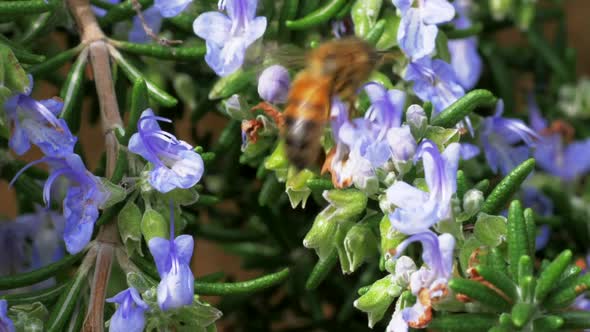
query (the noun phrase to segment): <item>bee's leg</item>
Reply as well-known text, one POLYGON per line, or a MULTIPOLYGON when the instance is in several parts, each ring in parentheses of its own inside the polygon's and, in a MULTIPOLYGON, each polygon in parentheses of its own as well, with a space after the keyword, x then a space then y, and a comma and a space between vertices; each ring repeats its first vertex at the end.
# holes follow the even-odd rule
POLYGON ((266 102, 260 102, 260 103, 254 106, 249 111, 253 112, 257 110, 261 110, 268 116, 273 119, 279 129, 281 129, 284 125, 285 120, 282 113, 272 105, 266 102))

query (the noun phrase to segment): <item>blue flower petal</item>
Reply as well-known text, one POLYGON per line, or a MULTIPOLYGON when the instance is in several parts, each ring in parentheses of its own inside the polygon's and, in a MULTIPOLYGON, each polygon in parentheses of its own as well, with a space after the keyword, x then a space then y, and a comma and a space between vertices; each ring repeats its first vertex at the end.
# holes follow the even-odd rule
POLYGON ((170 245, 170 241, 167 239, 156 237, 149 240, 148 245, 150 252, 154 258, 158 272, 161 275, 165 273, 170 268, 169 265, 170 245))
POLYGON ((424 0, 423 3, 421 16, 425 24, 438 24, 448 22, 452 20, 455 15, 455 9, 452 4, 445 0, 424 0))
POLYGON ((154 0, 154 7, 157 8, 161 15, 166 18, 174 17, 181 13, 193 0, 154 0))
POLYGON ((226 41, 230 38, 231 34, 230 32, 232 23, 230 19, 224 14, 217 12, 205 12, 197 17, 193 23, 193 30, 196 35, 219 48, 223 47, 226 41))

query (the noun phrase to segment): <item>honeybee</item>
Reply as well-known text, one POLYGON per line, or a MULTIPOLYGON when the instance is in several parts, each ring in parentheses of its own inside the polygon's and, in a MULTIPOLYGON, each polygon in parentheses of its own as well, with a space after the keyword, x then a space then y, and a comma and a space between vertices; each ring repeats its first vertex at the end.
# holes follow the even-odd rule
POLYGON ((379 62, 379 55, 374 48, 364 41, 355 37, 348 37, 343 39, 335 40, 324 43, 308 54, 306 67, 295 77, 288 95, 286 107, 284 113, 284 124, 282 132, 286 145, 286 153, 290 162, 300 170, 315 164, 321 152, 320 139, 330 115, 332 97, 337 96, 351 105, 358 89, 368 79, 370 74, 379 62))
MULTIPOLYGON (((352 108, 358 89, 367 80, 374 69, 390 57, 395 60, 395 54, 377 52, 372 46, 365 41, 356 37, 346 37, 346 38, 329 41, 310 51, 305 58, 305 66, 296 76, 291 85, 288 95, 285 109, 283 113, 278 112, 274 107, 264 102, 254 106, 252 110, 260 109, 265 111, 267 115, 275 120, 285 141, 287 157, 291 164, 300 169, 307 168, 316 164, 321 154, 321 144, 320 140, 330 116, 331 104, 332 97, 337 96, 352 108)), ((252 141, 256 140, 257 123, 246 122, 241 128, 252 141)))

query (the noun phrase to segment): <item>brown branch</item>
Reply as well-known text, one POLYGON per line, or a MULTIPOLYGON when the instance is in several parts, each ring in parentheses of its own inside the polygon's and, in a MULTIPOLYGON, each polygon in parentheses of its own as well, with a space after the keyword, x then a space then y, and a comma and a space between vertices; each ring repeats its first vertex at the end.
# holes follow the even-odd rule
MULTIPOLYGON (((67 4, 77 24, 81 38, 82 43, 89 46, 90 61, 95 82, 100 108, 102 126, 105 137, 106 163, 106 175, 110 178, 114 171, 118 154, 119 147, 114 131, 123 128, 116 97, 110 63, 110 58, 105 36, 99 26, 95 16, 90 6, 89 0, 67 0, 67 4)), ((95 269, 90 291, 91 297, 83 328, 83 331, 95 331, 102 332, 104 328, 104 302, 112 265, 115 247, 120 245, 117 226, 115 222, 110 222, 101 227, 97 239, 97 253, 95 269)))

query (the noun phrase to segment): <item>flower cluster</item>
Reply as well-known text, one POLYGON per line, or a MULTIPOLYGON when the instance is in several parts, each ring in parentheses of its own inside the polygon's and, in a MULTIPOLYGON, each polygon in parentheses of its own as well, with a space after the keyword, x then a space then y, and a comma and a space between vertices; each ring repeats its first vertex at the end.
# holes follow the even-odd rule
POLYGON ((45 156, 39 160, 31 163, 21 170, 14 178, 13 182, 30 166, 43 162, 48 164, 51 172, 44 186, 43 197, 47 207, 51 202, 51 188, 55 181, 62 176, 68 180, 69 184, 66 196, 63 201, 63 213, 65 220, 63 235, 67 251, 72 254, 80 252, 89 242, 94 228, 94 224, 99 214, 98 210, 104 205, 109 197, 109 193, 103 185, 100 179, 87 170, 80 156, 74 153, 74 148, 77 138, 73 136, 64 120, 57 118, 63 107, 63 102, 53 99, 37 101, 25 94, 18 94, 6 100, 4 107, 14 126, 14 131, 10 140, 12 149, 19 155, 29 150, 31 143, 39 147, 45 156))

